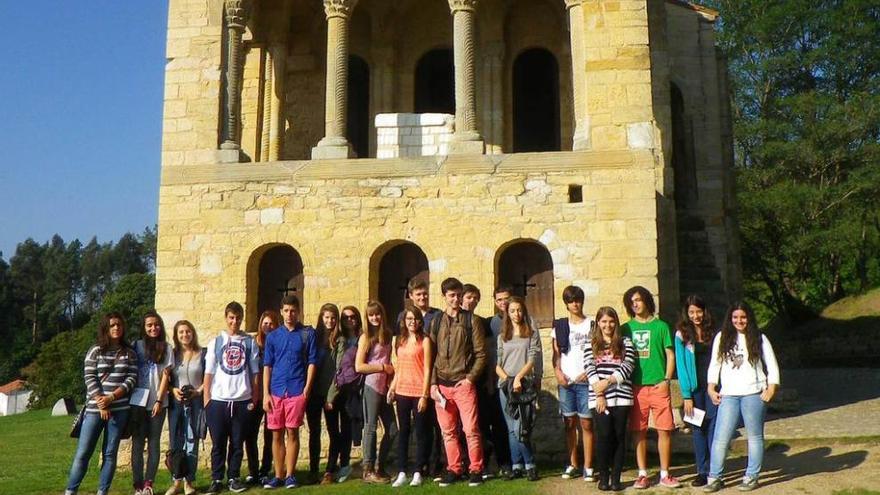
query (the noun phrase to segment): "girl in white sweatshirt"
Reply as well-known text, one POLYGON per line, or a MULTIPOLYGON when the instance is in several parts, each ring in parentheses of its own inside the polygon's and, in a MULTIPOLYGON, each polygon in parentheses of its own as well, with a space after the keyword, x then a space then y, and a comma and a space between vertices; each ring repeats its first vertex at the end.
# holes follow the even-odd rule
POLYGON ((713 402, 719 406, 717 414, 714 439, 712 445, 708 483, 704 488, 704 492, 715 492, 723 487, 722 474, 728 447, 741 415, 745 424, 748 441, 748 463, 742 483, 738 487, 741 492, 756 489, 763 458, 763 430, 766 405, 772 399, 780 382, 779 368, 770 341, 759 331, 752 309, 746 303, 734 303, 729 310, 721 330, 713 341, 712 358, 708 372, 708 393, 713 402), (718 391, 718 383, 722 384, 722 390, 718 391))

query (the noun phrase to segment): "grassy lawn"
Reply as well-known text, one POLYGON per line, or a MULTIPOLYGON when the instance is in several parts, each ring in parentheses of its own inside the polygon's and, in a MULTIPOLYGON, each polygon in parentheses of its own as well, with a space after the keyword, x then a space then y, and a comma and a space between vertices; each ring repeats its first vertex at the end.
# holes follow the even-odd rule
MULTIPOLYGON (((62 493, 66 484, 68 472, 77 442, 67 436, 73 417, 50 417, 50 410, 39 410, 8 417, 0 417, 0 495, 39 495, 49 493, 62 493)), ((535 484, 520 480, 511 482, 501 481, 489 481, 479 491, 515 495, 558 491, 549 485, 559 484, 556 479, 544 479, 535 484)), ((364 484, 358 480, 352 480, 345 483, 325 487, 307 486, 298 489, 302 493, 339 494, 343 493, 388 494, 391 486, 383 485, 377 486, 364 484)), ((401 488, 405 492, 417 492, 421 494, 439 494, 474 493, 465 483, 443 489, 431 483, 418 488, 401 488)), ((100 441, 79 493, 92 493, 96 492, 100 458, 100 441)), ((125 465, 118 467, 111 493, 120 495, 132 493, 130 468, 125 465)), ((170 477, 164 465, 160 465, 156 483, 157 494, 162 494, 170 484, 170 477)), ((207 489, 208 473, 202 469, 198 475, 197 487, 201 490, 207 489)), ((246 493, 279 492, 260 489, 251 489, 246 493)), ((205 450, 199 455, 209 455, 205 450)))

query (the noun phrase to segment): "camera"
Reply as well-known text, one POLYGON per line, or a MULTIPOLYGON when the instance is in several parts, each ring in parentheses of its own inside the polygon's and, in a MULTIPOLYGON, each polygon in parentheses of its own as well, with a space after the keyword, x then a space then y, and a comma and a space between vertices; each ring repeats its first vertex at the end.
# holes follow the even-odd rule
POLYGON ((182 403, 185 404, 189 404, 194 388, 193 386, 189 385, 185 385, 181 387, 182 403))

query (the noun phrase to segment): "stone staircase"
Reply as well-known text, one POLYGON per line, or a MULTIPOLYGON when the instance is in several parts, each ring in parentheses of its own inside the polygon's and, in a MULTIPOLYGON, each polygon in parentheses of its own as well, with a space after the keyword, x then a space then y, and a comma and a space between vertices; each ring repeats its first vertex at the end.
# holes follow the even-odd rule
POLYGON ((677 220, 677 235, 679 266, 679 291, 682 299, 690 294, 698 294, 705 299, 716 319, 722 317, 728 303, 723 282, 714 256, 711 251, 708 234, 705 229, 705 224, 702 219, 692 215, 679 213, 677 220))

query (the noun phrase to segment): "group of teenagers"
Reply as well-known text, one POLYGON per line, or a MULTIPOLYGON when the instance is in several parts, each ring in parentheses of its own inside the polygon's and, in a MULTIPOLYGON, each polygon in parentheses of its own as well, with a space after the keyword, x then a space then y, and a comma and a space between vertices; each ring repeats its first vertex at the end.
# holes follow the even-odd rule
MULTIPOLYGON (((322 305, 314 327, 302 324, 300 302, 293 294, 282 297, 279 311, 267 310, 259 318, 255 338, 241 330, 244 312, 239 302, 229 302, 224 311, 226 328, 201 347, 192 322, 176 321, 168 344, 163 319, 154 311, 143 316, 141 338, 130 345, 125 337, 125 319, 114 312, 102 317, 96 343, 86 354, 84 368, 87 404, 65 495, 77 494, 100 435, 104 432, 98 495, 109 493, 120 439, 131 434, 134 494, 151 495, 160 459, 160 437, 167 418, 174 463, 168 495, 195 493, 199 441, 211 432, 211 481, 206 493, 241 492, 252 486, 295 489, 300 483, 295 474, 300 446, 299 428, 308 424, 309 474, 305 483, 336 484, 352 477, 351 452, 353 445, 361 445, 363 482, 418 486, 432 479, 442 487, 461 481, 476 487, 489 477, 538 480, 533 437, 543 374, 542 340, 524 299, 503 285, 494 289, 495 316, 486 319, 474 313, 481 296, 479 288, 450 277, 440 284, 445 309, 431 307, 427 281, 410 280, 405 308, 391 320, 380 302, 369 300, 362 314, 355 306, 322 305), (329 442, 325 471, 320 473, 322 415, 329 442), (396 477, 387 475, 389 454, 396 441, 396 477), (415 456, 410 463, 410 437, 415 436, 415 456), (264 417, 264 446, 257 445, 264 417), (240 473, 247 454, 248 475, 240 473), (488 468, 494 456, 498 471, 488 468), (384 435, 377 439, 380 421, 384 435)), ((596 482, 600 491, 620 491, 627 435, 634 437, 638 475, 633 488, 649 488, 647 438, 649 415, 658 434, 659 485, 675 489, 682 484, 669 473, 673 416, 669 381, 677 376, 684 401, 683 412, 692 425, 697 477, 690 483, 710 493, 724 487, 722 475, 729 444, 742 417, 748 436, 748 464, 739 490, 755 489, 762 463, 764 411, 779 385, 779 370, 770 341, 758 330, 752 310, 745 303, 733 303, 717 331, 705 303, 699 296, 687 296, 674 330, 656 315, 655 299, 645 287, 632 287, 622 298, 629 321, 622 325, 615 309, 601 306, 593 318, 584 314, 584 290, 570 285, 561 294, 569 316, 552 322, 552 362, 569 459, 561 477, 596 482)))

